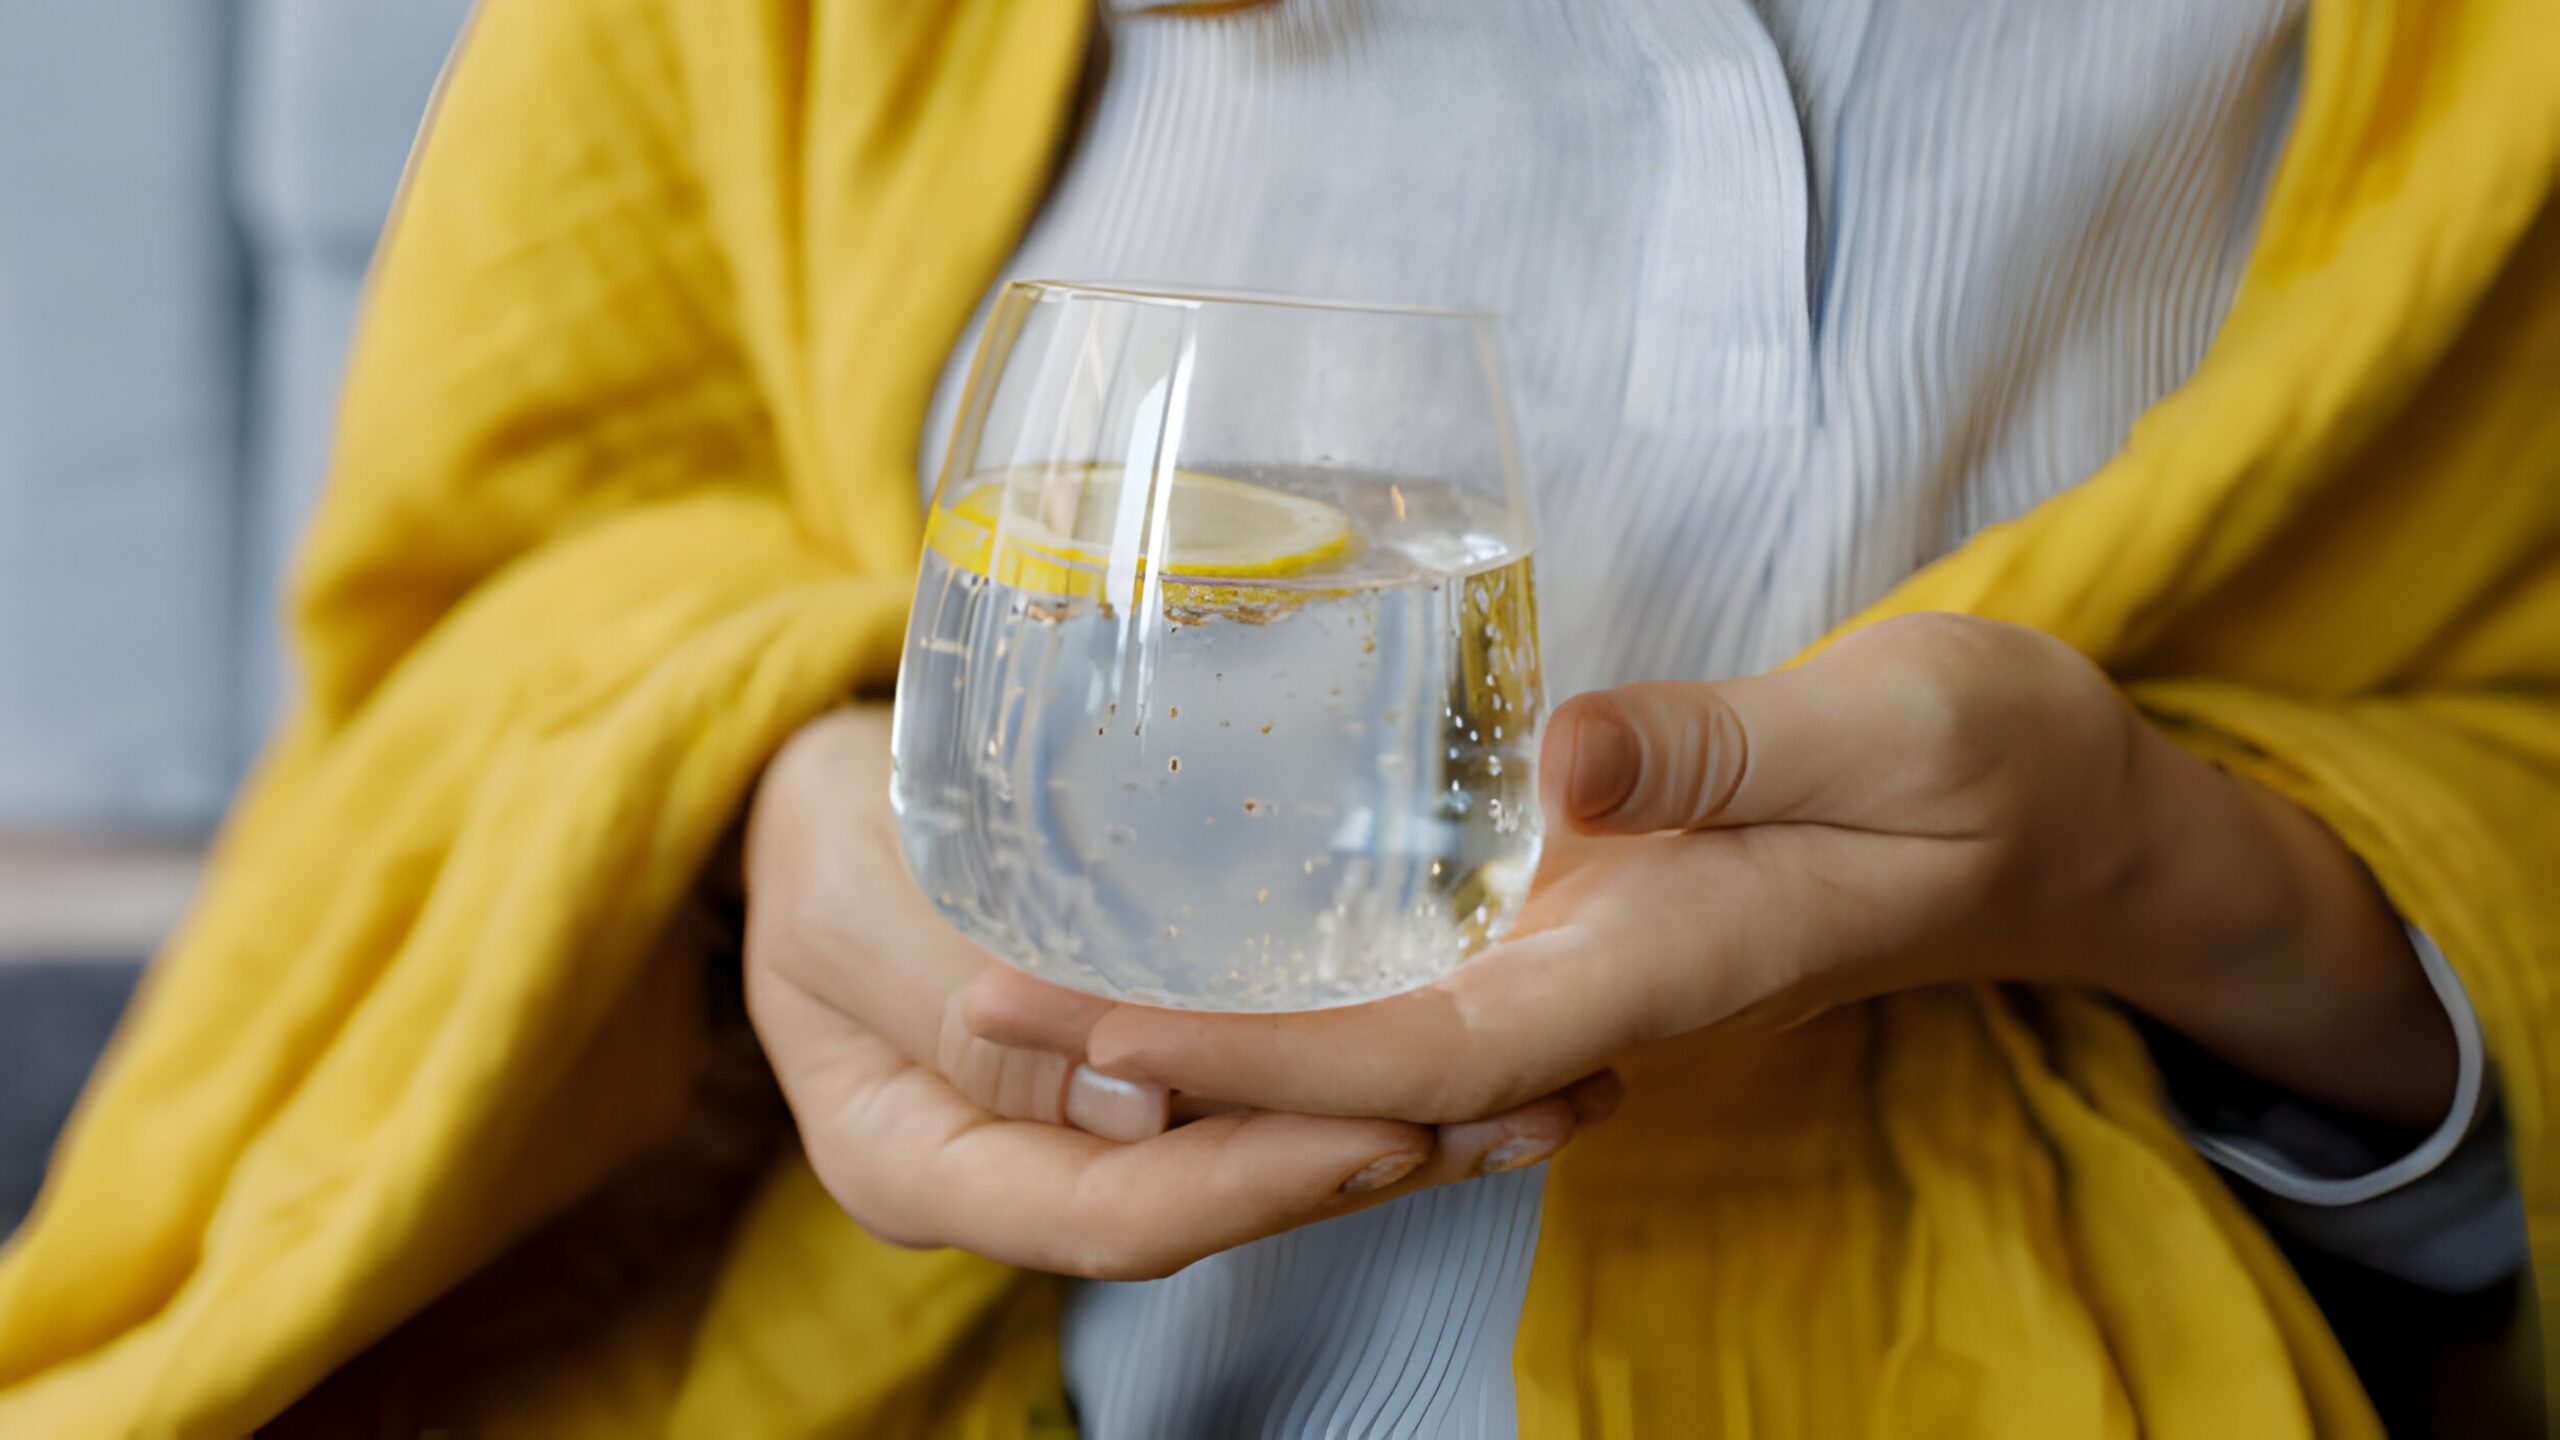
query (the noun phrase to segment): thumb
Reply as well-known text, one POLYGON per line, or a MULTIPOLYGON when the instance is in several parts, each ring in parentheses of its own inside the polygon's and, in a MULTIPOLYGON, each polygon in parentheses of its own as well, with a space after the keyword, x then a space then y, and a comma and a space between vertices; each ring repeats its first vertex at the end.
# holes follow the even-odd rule
POLYGON ((1543 746, 1541 769, 1547 814, 1581 832, 1623 835, 1829 818, 1816 809, 1843 769, 1875 763, 1879 746, 1852 733, 1858 724, 1820 675, 1797 670, 1722 682, 1650 682, 1578 695, 1555 710, 1543 746))

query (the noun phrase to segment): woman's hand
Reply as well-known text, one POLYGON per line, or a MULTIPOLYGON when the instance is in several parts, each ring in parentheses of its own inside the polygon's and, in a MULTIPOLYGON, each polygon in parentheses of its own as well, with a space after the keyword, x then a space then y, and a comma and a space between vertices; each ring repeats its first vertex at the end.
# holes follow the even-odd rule
POLYGON ((1113 1080, 1051 1052, 1010 1048, 965 1033, 954 999, 973 977, 999 966, 942 920, 907 874, 887 803, 889 737, 884 710, 838 710, 807 725, 769 767, 750 813, 744 866, 749 901, 745 964, 747 1005, 819 1178, 860 1224, 896 1244, 958 1246, 1029 1267, 1106 1279, 1163 1275, 1209 1253, 1417 1189, 1540 1160, 1615 1105, 1616 1079, 1597 1075, 1488 1119, 1436 1128, 1402 1121, 1259 1113, 1223 1113, 1169 1129, 1166 1087, 1113 1080))
POLYGON ((2031 630, 1962 617, 1924 614, 1872 626, 1795 670, 1719 684, 1643 684, 1575 698, 1556 712, 1542 754, 1549 859, 1514 936, 1430 987, 1365 1006, 1292 1016, 1228 1017, 1114 1006, 1011 974, 983 978, 964 998, 973 1033, 1209 1096, 1311 1113, 1457 1121, 1537 1094, 1644 1043, 1718 1024, 1787 1024, 1848 1001, 1941 982, 2012 980, 2097 987, 2148 1011, 2234 1062, 2297 1091, 2392 1120, 2427 1122, 2449 1102, 2455 1066, 2451 1033, 2397 922, 2351 854, 2303 811, 2189 756, 2144 722, 2100 671, 2062 644, 2031 630))

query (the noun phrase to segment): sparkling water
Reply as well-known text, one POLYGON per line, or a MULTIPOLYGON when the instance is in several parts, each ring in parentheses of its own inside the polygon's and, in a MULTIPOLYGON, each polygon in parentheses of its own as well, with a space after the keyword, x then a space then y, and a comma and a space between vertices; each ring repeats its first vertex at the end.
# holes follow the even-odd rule
POLYGON ((1530 559, 1498 508, 1450 487, 1258 472, 1242 478, 1324 498, 1350 514, 1358 539, 1345 557, 1282 579, 1193 579, 1171 573, 1129 606, 1016 588, 928 549, 898 688, 893 795, 907 858, 922 888, 948 918, 999 957, 1055 983, 1153 1005, 1257 1011, 1326 1007, 1393 994, 1437 978, 1502 931, 1526 890, 1540 842, 1534 767, 1542 701, 1530 559))

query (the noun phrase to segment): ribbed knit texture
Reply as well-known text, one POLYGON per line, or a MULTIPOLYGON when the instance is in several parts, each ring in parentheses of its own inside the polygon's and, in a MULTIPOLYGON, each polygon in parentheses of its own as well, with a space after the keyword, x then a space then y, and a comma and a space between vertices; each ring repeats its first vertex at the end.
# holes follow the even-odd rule
MULTIPOLYGON (((2288 116, 2298 0, 1297 0, 1216 16, 1160 13, 1119 0, 1092 113, 1010 274, 1482 306, 1504 313, 1524 449, 1543 528, 1537 575, 1550 694, 1647 678, 1719 676, 1766 669, 1967 536, 2077 482, 2120 449, 2129 425, 2198 364, 2233 293, 2288 116)), ((1161 1283, 1082 1286, 1066 1317, 1067 1372, 1089 1437, 1503 1434, 1513 1430, 1510 1355, 1538 1230, 1540 1173, 1530 1171, 1443 1190, 1217 1256, 1161 1283)), ((927 442, 932 476, 969 353, 954 358, 927 442)))

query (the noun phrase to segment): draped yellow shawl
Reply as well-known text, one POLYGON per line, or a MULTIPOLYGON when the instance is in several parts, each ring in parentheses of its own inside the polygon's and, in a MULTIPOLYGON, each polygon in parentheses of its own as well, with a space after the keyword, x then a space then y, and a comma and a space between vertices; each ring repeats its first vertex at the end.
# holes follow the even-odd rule
MULTIPOLYGON (((704 953, 673 920, 768 753, 814 711, 891 673, 919 532, 912 458, 936 371, 1037 198, 1079 73, 1087 0, 487 0, 443 93, 377 272, 297 614, 310 695, 225 838, 209 888, 86 1100, 33 1223, 0 1263, 0 1436, 242 1434, 701 1117, 704 953)), ((2557 1262, 2552 986, 2560 971, 2560 111, 2560 11, 2547 0, 2333 0, 2314 8, 2302 110, 2240 298, 2206 362, 2097 476, 1916 577, 1878 610, 1965 609, 2040 625, 2100 658, 2176 733, 2323 814, 2459 966, 2487 1021, 2515 1132, 2539 1269, 2557 1262)), ((2371 1434, 2374 1420, 2325 1327, 2280 1259, 2164 1122, 2141 1047, 2092 1001, 1981 991, 1904 996, 1776 1037, 1704 1037, 1638 1061, 1627 1111, 1556 1165, 1516 1365, 1530 1435, 2302 1436, 2371 1434)), ((499 1333, 412 1403, 480 1433, 561 1436, 1017 1435, 1061 1427, 1049 1284, 965 1255, 894 1252, 857 1231, 786 1153, 740 1203, 659 1224, 675 1241, 606 1262, 621 1299, 575 1324, 499 1333)))

